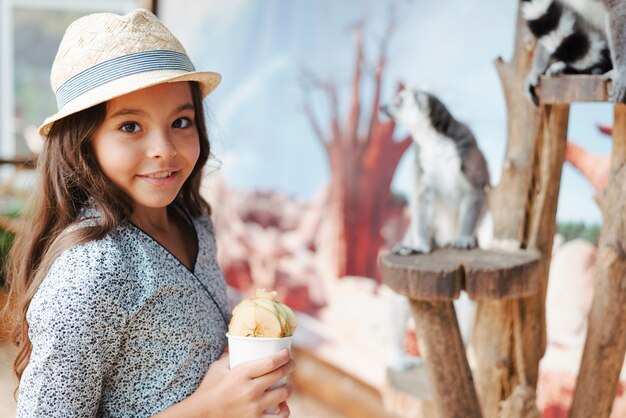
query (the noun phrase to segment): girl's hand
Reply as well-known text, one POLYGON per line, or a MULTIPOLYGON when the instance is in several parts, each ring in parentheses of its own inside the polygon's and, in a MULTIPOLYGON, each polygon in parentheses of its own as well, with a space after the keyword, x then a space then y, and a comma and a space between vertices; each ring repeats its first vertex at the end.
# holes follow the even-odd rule
POLYGON ((269 387, 288 375, 295 369, 295 363, 291 358, 288 350, 284 349, 268 357, 241 364, 230 370, 228 353, 224 353, 220 358, 211 365, 200 386, 189 399, 195 403, 194 410, 202 411, 203 416, 252 418, 267 417, 288 417, 290 413, 286 401, 293 392, 293 386, 288 384, 269 390, 269 387), (275 414, 265 414, 264 410, 279 404, 279 412, 275 414))

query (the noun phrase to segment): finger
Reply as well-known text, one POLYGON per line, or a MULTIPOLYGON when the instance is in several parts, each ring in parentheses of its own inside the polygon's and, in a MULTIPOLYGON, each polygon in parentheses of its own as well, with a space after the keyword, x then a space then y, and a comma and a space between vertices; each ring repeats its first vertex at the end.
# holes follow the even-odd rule
POLYGON ((281 402, 278 406, 278 412, 273 414, 266 414, 262 415, 262 418, 274 418, 278 417, 283 418, 288 418, 290 415, 290 410, 286 402, 281 402))
POLYGON ((269 356, 259 359, 250 361, 237 366, 234 368, 239 368, 244 374, 250 378, 254 378, 262 376, 279 368, 290 361, 290 353, 287 349, 283 349, 269 356))
POLYGON ((295 362, 291 358, 286 364, 273 371, 269 372, 262 376, 257 377, 253 379, 253 383, 261 390, 264 391, 284 378, 294 371, 295 367, 295 362))
POLYGON ((285 418, 290 416, 290 409, 287 403, 288 402, 282 402, 279 406, 280 410, 280 414, 285 414, 283 415, 285 418))
POLYGON ((260 404, 264 411, 273 406, 275 406, 286 402, 293 392, 294 386, 288 383, 284 385, 267 391, 263 395, 261 399, 260 404))

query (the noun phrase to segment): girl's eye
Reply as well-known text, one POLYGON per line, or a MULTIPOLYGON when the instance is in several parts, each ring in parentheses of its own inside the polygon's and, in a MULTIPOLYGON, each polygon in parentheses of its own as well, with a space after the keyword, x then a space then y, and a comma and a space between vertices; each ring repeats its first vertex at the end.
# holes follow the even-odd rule
POLYGON ((176 128, 182 129, 190 127, 192 125, 192 121, 189 118, 183 117, 175 120, 172 125, 175 129, 176 128))
POLYGON ((127 122, 123 124, 122 124, 120 128, 120 130, 126 133, 134 133, 139 132, 140 128, 140 127, 137 123, 133 122, 127 122))

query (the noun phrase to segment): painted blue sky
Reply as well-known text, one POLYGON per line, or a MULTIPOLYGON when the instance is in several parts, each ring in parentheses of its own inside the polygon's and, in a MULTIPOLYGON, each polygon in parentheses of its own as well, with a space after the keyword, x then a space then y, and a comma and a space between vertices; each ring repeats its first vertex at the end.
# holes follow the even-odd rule
MULTIPOLYGON (((258 188, 281 191, 306 200, 311 199, 328 180, 329 174, 326 157, 301 108, 304 96, 300 80, 304 69, 323 79, 333 79, 340 88, 342 109, 346 109, 355 52, 350 29, 356 22, 366 21, 367 58, 373 63, 376 53, 375 47, 387 18, 387 0, 203 0, 167 0, 159 2, 161 17, 187 48, 198 69, 217 71, 223 75, 223 83, 208 99, 213 121, 211 129, 214 151, 221 162, 221 172, 231 186, 239 189, 258 188)), ((493 62, 498 55, 508 60, 512 51, 517 0, 452 0, 434 2, 426 0, 398 1, 400 13, 397 31, 390 46, 389 63, 384 79, 383 100, 392 96, 397 82, 426 86, 442 100, 456 117, 471 126, 488 161, 494 185, 499 180, 506 139, 506 114, 503 96, 493 62)), ((564 169, 558 213, 559 220, 600 222, 600 213, 592 199, 593 190, 583 177, 566 164, 564 169)), ((609 139, 597 133, 596 123, 612 123, 612 107, 607 104, 579 104, 572 107, 569 130, 571 139, 594 153, 609 153, 611 145, 609 139)), ((407 193, 411 186, 410 173, 412 152, 407 152, 400 164, 392 185, 393 189, 407 193)), ((326 124, 324 97, 320 94, 313 96, 320 124, 326 124)), ((370 97, 371 85, 365 85, 364 97, 370 97)), ((397 138, 405 134, 397 129, 397 138)))

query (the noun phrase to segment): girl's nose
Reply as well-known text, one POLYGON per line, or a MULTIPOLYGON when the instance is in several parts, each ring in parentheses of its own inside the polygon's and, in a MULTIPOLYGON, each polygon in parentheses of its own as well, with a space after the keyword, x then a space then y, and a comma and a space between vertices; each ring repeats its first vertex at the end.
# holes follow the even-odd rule
POLYGON ((154 131, 150 137, 148 153, 148 158, 159 158, 166 159, 173 158, 177 153, 176 149, 168 132, 158 131, 154 131))

